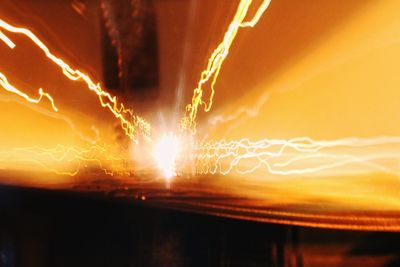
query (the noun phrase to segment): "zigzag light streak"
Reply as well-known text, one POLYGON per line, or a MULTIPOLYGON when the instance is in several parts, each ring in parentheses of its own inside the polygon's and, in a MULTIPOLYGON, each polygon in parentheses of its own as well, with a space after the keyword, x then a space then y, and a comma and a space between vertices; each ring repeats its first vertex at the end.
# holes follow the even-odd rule
POLYGON ((46 97, 50 102, 53 110, 57 112, 59 109, 55 106, 53 98, 52 98, 48 93, 44 92, 42 88, 39 89, 39 97, 37 98, 33 98, 29 96, 9 83, 6 76, 2 73, 0 71, 0 85, 7 91, 15 94, 21 97, 27 101, 31 103, 37 104, 41 101, 43 97, 46 97))
POLYGON ((248 139, 242 139, 238 141, 214 141, 204 142, 199 145, 196 155, 196 164, 197 172, 201 174, 220 174, 225 175, 235 172, 242 174, 248 174, 264 168, 270 174, 287 176, 288 175, 301 175, 312 174, 338 168, 346 165, 357 164, 364 165, 366 167, 398 175, 399 171, 376 162, 376 160, 385 160, 396 159, 400 156, 400 152, 364 152, 358 156, 356 149, 362 150, 387 145, 400 145, 400 137, 380 136, 381 137, 361 138, 347 138, 335 140, 328 140, 316 141, 308 137, 299 137, 288 140, 276 139, 265 139, 253 142, 248 139), (301 163, 297 167, 295 163, 301 163))
MULTIPOLYGON (((139 133, 148 138, 150 137, 150 124, 140 117, 136 115, 134 115, 132 110, 125 108, 124 103, 119 103, 116 97, 103 90, 100 84, 93 82, 91 78, 86 74, 77 69, 72 68, 60 58, 55 56, 50 50, 36 35, 26 28, 21 28, 13 26, 0 19, 0 28, 11 33, 23 34, 36 44, 35 45, 39 47, 51 61, 60 67, 64 75, 71 80, 76 81, 80 80, 86 83, 89 89, 97 95, 102 107, 106 108, 120 121, 122 129, 124 130, 126 135, 133 140, 137 142, 136 137, 139 133)), ((12 50, 16 46, 1 30, 0 39, 3 40, 12 50)))
POLYGON ((23 147, 4 150, 0 150, 0 165, 6 163, 7 167, 11 163, 32 163, 37 166, 41 167, 46 171, 60 175, 76 176, 76 175, 85 168, 95 167, 98 168, 106 174, 112 176, 116 173, 124 172, 119 168, 114 168, 116 164, 119 165, 123 164, 124 159, 118 156, 113 156, 112 147, 106 145, 74 146, 65 146, 60 144, 53 148, 44 148, 36 146, 30 147, 23 147), (63 165, 73 165, 68 167, 63 165))
POLYGON ((218 77, 223 63, 229 53, 229 50, 238 32, 239 28, 254 27, 270 4, 270 0, 264 0, 253 18, 247 22, 243 22, 253 1, 251 0, 241 0, 234 17, 227 30, 222 41, 213 52, 210 57, 207 64, 206 69, 201 72, 200 79, 196 87, 193 92, 192 103, 187 105, 184 117, 181 122, 180 126, 181 130, 189 130, 194 134, 196 131, 196 119, 199 106, 204 104, 204 111, 207 112, 211 109, 215 92, 214 86, 218 77), (211 79, 210 90, 211 90, 208 103, 203 100, 203 86, 207 84, 211 79))

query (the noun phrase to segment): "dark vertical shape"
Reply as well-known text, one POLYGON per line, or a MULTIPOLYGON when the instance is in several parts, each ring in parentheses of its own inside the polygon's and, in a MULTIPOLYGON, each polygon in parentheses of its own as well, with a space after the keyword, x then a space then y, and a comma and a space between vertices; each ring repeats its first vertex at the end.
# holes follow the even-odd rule
POLYGON ((103 54, 102 53, 103 79, 105 84, 108 89, 120 91, 121 87, 120 82, 118 74, 119 73, 118 66, 118 57, 116 47, 112 44, 112 40, 110 36, 107 32, 107 30, 104 23, 101 23, 102 44, 102 48, 103 54))
POLYGON ((103 50, 104 52, 104 79, 107 87, 129 94, 155 88, 159 84, 158 61, 157 32, 154 4, 152 0, 123 0, 117 1, 107 0, 103 0, 101 4, 104 20, 103 20, 104 38, 103 50))

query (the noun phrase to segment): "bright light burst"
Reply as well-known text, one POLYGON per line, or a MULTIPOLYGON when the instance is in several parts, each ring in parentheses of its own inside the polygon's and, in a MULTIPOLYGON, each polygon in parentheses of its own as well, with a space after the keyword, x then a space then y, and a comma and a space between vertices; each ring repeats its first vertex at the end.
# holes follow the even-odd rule
POLYGON ((178 155, 180 151, 180 143, 177 137, 171 133, 163 136, 160 140, 155 147, 154 152, 154 156, 158 166, 160 170, 162 170, 164 177, 168 180, 177 175, 176 170, 176 162, 178 155))

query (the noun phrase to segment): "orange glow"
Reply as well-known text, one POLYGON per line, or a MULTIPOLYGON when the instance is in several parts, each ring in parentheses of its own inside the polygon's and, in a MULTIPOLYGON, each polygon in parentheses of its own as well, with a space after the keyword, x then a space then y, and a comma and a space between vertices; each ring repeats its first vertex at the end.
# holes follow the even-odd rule
POLYGON ((255 214, 265 216, 262 221, 276 222, 317 227, 399 231, 399 215, 400 199, 398 195, 399 178, 400 136, 399 120, 400 78, 398 71, 400 64, 399 34, 400 22, 396 11, 400 6, 398 1, 393 0, 382 2, 341 2, 311 1, 307 4, 285 0, 273 2, 269 10, 268 20, 261 20, 246 38, 237 37, 241 42, 240 49, 231 54, 230 62, 224 65, 224 82, 214 100, 215 111, 198 124, 197 134, 202 141, 196 150, 196 173, 208 180, 207 190, 246 199, 223 203, 204 203, 205 207, 216 210, 214 214, 219 212, 218 207, 223 206, 223 211, 229 210, 233 217, 250 218, 255 214))
MULTIPOLYGON (((200 7, 190 6, 191 26, 184 24, 189 45, 176 45, 182 30, 176 21, 183 22, 185 17, 165 12, 165 7, 175 10, 173 3, 178 2, 180 13, 189 10, 184 1, 162 1, 155 12, 163 12, 157 27, 160 46, 159 60, 161 81, 158 89, 173 99, 174 74, 179 68, 182 89, 193 83, 197 86, 179 124, 179 134, 166 134, 165 127, 158 127, 160 140, 150 136, 152 130, 149 123, 107 92, 85 72, 71 67, 28 29, 16 27, 0 19, 0 44, 8 50, 20 45, 14 34, 29 38, 61 76, 84 86, 87 94, 93 95, 96 109, 91 106, 85 111, 64 108, 62 101, 52 90, 52 96, 40 89, 37 99, 25 91, 14 74, 6 68, 0 75, 0 86, 11 93, 1 97, 14 99, 4 101, 0 123, 5 130, 0 141, 0 169, 16 171, 43 171, 75 179, 109 175, 113 175, 112 186, 120 187, 117 181, 145 188, 146 198, 137 193, 137 199, 155 201, 151 194, 162 194, 161 201, 181 202, 197 211, 238 218, 317 227, 400 231, 400 199, 398 195, 400 168, 400 108, 400 75, 400 20, 398 14, 400 3, 396 0, 370 2, 360 1, 310 1, 306 4, 300 1, 282 0, 270 4, 269 0, 239 0, 233 17, 212 21, 219 30, 225 30, 223 38, 210 55, 206 40, 213 40, 210 18, 219 12, 229 12, 229 5, 236 1, 227 1, 222 10, 213 9, 208 16, 202 16, 216 6, 214 1, 210 0, 200 7), (115 118, 132 142, 126 142, 106 119, 95 120, 90 112, 101 111, 100 105, 115 118), (158 172, 169 182, 173 179, 173 189, 164 194, 165 182, 158 179, 158 172), (182 68, 172 59, 177 53, 183 53, 182 61, 188 61, 182 68), (204 56, 207 61, 198 78, 198 67, 204 56), (43 97, 50 101, 52 108, 44 110, 43 97), (203 50, 189 48, 198 45, 205 39, 203 50), (228 29, 219 29, 220 22, 229 24, 228 29), (16 110, 15 114, 21 121, 6 115, 16 110), (253 27, 238 34, 239 29, 253 27), (261 19, 268 7, 269 14, 261 19), (180 194, 178 200, 174 199, 175 193, 180 194), (206 113, 200 115, 200 106, 206 113)), ((153 120, 158 114, 162 123, 168 124, 168 113, 171 109, 160 96, 147 104, 153 120)), ((64 40, 80 41, 68 35, 64 40)), ((43 86, 46 90, 57 89, 50 86, 43 86)), ((177 93, 180 102, 183 96, 177 93)))

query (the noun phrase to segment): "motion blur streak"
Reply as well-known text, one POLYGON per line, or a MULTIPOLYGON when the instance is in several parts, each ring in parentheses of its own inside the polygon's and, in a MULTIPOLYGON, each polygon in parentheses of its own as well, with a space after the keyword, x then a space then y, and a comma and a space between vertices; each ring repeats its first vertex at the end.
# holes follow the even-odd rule
POLYGON ((58 112, 58 108, 55 106, 53 98, 47 93, 42 90, 42 88, 39 89, 39 97, 35 99, 30 97, 9 83, 6 77, 3 73, 0 72, 0 84, 6 91, 11 92, 20 96, 29 102, 37 104, 41 101, 43 97, 46 97, 50 102, 54 111, 58 112))
POLYGON ((104 145, 72 146, 57 145, 55 148, 44 148, 35 146, 31 147, 24 147, 5 150, 0 150, 0 166, 6 165, 9 169, 13 162, 18 170, 23 170, 26 165, 31 171, 33 165, 42 168, 42 170, 60 175, 65 175, 74 176, 85 168, 98 168, 108 175, 114 175, 115 172, 122 172, 120 167, 123 163, 123 159, 113 155, 111 146, 104 145), (114 171, 114 169, 118 169, 118 171, 114 171))
POLYGON ((184 117, 181 122, 180 128, 183 130, 189 130, 195 133, 196 131, 196 118, 199 106, 204 105, 205 112, 207 112, 211 109, 215 92, 214 87, 220 71, 222 64, 228 55, 229 54, 229 50, 233 42, 240 27, 253 27, 258 21, 264 12, 270 4, 270 0, 264 0, 253 18, 248 22, 243 22, 253 1, 251 0, 241 0, 234 17, 227 30, 222 41, 210 56, 206 69, 202 71, 199 82, 194 90, 192 98, 192 103, 187 105, 184 117), (211 83, 210 87, 211 91, 208 103, 203 100, 203 87, 211 78, 211 83))
POLYGON ((368 138, 348 138, 326 141, 315 141, 308 137, 299 137, 287 140, 273 139, 265 139, 253 142, 246 138, 238 141, 212 141, 200 143, 196 159, 197 172, 203 174, 219 174, 226 175, 234 171, 240 174, 247 174, 252 173, 265 167, 267 172, 274 175, 298 175, 311 174, 330 171, 328 174, 334 175, 339 174, 351 174, 364 173, 372 169, 398 175, 399 171, 396 162, 399 156, 400 137, 381 136, 368 138))
MULTIPOLYGON (((99 83, 94 83, 88 75, 72 68, 60 58, 59 58, 52 54, 47 46, 34 34, 30 30, 13 26, 0 19, 0 27, 6 31, 25 35, 30 39, 44 52, 47 57, 61 68, 64 75, 70 79, 75 81, 80 80, 85 82, 90 90, 96 93, 99 99, 101 106, 109 109, 112 113, 120 122, 122 128, 127 136, 132 140, 137 141, 136 137, 140 134, 148 138, 150 137, 150 124, 140 117, 136 115, 134 115, 132 110, 125 108, 124 103, 118 103, 116 96, 112 96, 107 92, 102 89, 99 83)), ((2 33, 1 39, 7 43, 10 48, 14 48, 15 44, 11 42, 11 40, 2 33)))

